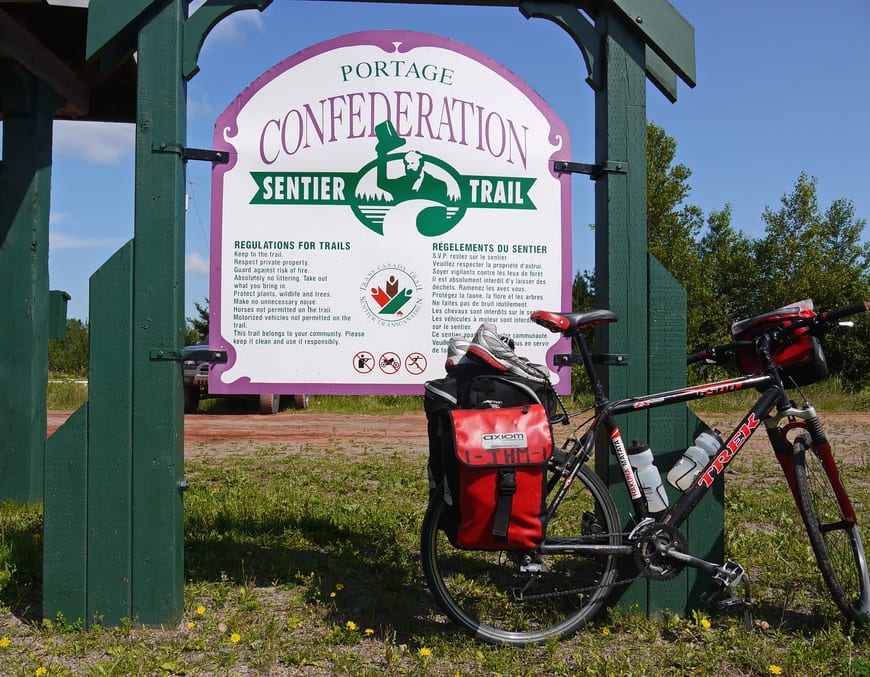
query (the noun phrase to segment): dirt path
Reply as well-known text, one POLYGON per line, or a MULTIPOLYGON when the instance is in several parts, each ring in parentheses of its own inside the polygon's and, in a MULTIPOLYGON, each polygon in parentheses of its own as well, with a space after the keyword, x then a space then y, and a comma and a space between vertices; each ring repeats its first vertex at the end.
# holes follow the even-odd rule
MULTIPOLYGON (((245 443, 284 442, 319 445, 326 443, 337 449, 352 449, 361 445, 376 446, 380 442, 394 446, 398 442, 423 453, 427 444, 426 420, 423 412, 397 415, 377 415, 322 413, 310 411, 287 411, 268 416, 252 414, 201 413, 186 415, 184 429, 186 455, 192 456, 201 453, 215 454, 228 447, 236 451, 245 443)), ((822 414, 829 435, 834 443, 847 437, 851 443, 862 442, 870 443, 870 413, 866 412, 822 414)), ((738 421, 734 415, 706 414, 702 417, 708 424, 728 433, 738 421)), ((52 433, 69 416, 71 412, 48 411, 48 434, 52 433)), ((754 435, 747 448, 769 453, 765 435, 754 435)))
MULTIPOLYGON (((312 444, 328 443, 336 449, 345 449, 360 445, 375 446, 380 442, 394 446, 398 442, 404 442, 410 447, 423 451, 427 444, 427 434, 425 413, 374 416, 370 415, 287 411, 272 415, 209 413, 185 414, 184 430, 185 454, 191 456, 201 453, 216 454, 229 447, 238 452, 239 446, 247 442, 254 444, 262 442, 312 444)), ((48 411, 48 431, 49 435, 67 419, 71 412, 48 411)))

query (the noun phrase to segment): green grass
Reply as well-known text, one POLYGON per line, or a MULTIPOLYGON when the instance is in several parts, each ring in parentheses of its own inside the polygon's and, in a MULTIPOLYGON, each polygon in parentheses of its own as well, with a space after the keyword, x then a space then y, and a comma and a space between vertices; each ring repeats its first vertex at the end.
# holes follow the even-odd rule
POLYGON ((47 410, 71 411, 76 409, 87 400, 88 394, 87 384, 63 375, 51 375, 47 390, 47 410))
MULTIPOLYGON (((667 613, 649 618, 633 608, 611 609, 575 637, 536 648, 514 649, 480 644, 446 621, 434 607, 419 565, 419 531, 427 493, 424 451, 354 440, 342 446, 325 439, 322 445, 264 444, 249 453, 196 454, 186 462, 185 476, 191 486, 185 497, 185 610, 178 628, 142 628, 132 621, 119 627, 82 628, 74 623, 39 618, 41 513, 38 508, 0 503, 0 675, 71 675, 691 675, 870 675, 870 638, 842 627, 822 587, 794 507, 773 459, 760 454, 741 456, 729 467, 726 497, 726 552, 748 570, 757 606, 750 629, 734 617, 696 612, 683 616, 667 613)), ((839 451, 851 460, 843 468, 859 514, 869 514, 870 494, 867 442, 870 428, 828 426, 839 451)))
MULTIPOLYGON (((393 395, 363 396, 312 395, 310 399, 310 410, 335 413, 386 414, 396 414, 422 411, 422 396, 393 395)), ((850 392, 843 389, 838 378, 834 377, 803 389, 811 401, 820 411, 841 412, 870 410, 870 387, 857 392, 850 392)), ((47 409, 71 411, 78 408, 87 398, 87 385, 59 376, 48 384, 47 409)), ((695 412, 731 412, 748 411, 758 394, 755 390, 693 401, 690 406, 695 412)), ((231 410, 241 413, 257 410, 255 405, 240 398, 215 398, 202 400, 200 410, 231 410)), ((579 392, 572 396, 563 398, 570 412, 590 406, 591 398, 587 392, 579 392)))

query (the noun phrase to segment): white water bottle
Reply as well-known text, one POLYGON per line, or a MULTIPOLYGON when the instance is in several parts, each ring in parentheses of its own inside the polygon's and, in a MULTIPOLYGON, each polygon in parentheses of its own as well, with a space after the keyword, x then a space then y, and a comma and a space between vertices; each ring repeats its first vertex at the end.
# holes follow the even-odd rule
POLYGON ((638 481, 646 499, 648 511, 653 514, 666 510, 668 506, 668 498, 660 474, 653 461, 653 454, 647 443, 634 440, 628 450, 629 460, 635 471, 638 481))
POLYGON ((668 472, 667 479, 670 484, 682 492, 690 488, 711 459, 718 451, 722 444, 718 429, 710 432, 705 431, 698 435, 693 445, 686 449, 683 455, 668 472))

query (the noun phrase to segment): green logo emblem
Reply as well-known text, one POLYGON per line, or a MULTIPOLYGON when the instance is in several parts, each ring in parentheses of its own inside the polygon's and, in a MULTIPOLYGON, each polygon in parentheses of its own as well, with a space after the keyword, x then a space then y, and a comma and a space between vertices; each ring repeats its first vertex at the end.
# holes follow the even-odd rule
POLYGON ((492 176, 462 175, 446 162, 437 157, 404 147, 408 141, 398 135, 392 123, 388 120, 376 125, 376 158, 361 168, 358 173, 318 172, 250 172, 258 188, 250 204, 348 205, 358 220, 373 232, 384 235, 384 219, 394 210, 401 209, 406 216, 413 217, 418 232, 427 237, 436 237, 448 232, 458 224, 468 209, 537 209, 528 194, 536 178, 492 176))

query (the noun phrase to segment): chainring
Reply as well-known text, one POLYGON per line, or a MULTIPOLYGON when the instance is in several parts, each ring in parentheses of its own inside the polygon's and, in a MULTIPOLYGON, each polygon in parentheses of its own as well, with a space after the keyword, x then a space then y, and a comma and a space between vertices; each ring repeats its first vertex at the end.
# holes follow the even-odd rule
POLYGON ((668 580, 679 574, 684 569, 684 564, 672 560, 666 557, 666 552, 675 550, 682 553, 688 553, 688 542, 680 531, 670 526, 658 523, 651 523, 640 528, 634 535, 635 544, 634 555, 638 567, 645 577, 654 580, 668 580))

